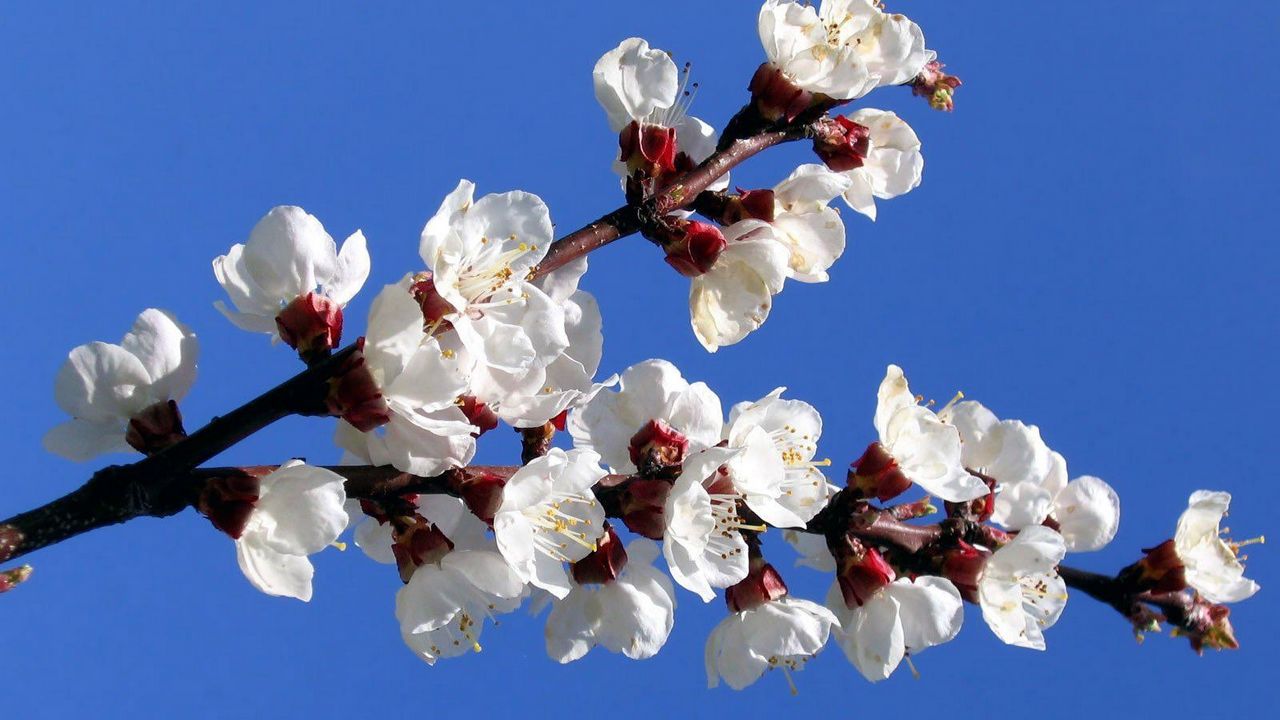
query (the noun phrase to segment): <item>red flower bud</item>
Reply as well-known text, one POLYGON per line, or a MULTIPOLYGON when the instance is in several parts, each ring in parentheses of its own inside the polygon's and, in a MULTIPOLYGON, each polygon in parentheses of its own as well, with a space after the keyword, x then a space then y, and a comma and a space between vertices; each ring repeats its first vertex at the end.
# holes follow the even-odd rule
POLYGON ((277 329, 282 340, 297 351, 304 361, 311 363, 326 357, 330 350, 339 346, 343 327, 343 311, 340 305, 328 298, 313 292, 295 298, 276 317, 277 329))
POLYGON ((1177 553, 1174 540, 1169 539, 1154 547, 1143 550, 1145 557, 1120 571, 1119 578, 1135 592, 1149 591, 1157 593, 1168 593, 1181 591, 1187 587, 1185 576, 1185 566, 1177 553))
POLYGON ((472 437, 479 437, 485 433, 496 428, 499 421, 497 414, 485 403, 481 402, 474 396, 466 395, 458 398, 457 404, 472 425, 476 427, 477 431, 472 433, 472 437))
POLYGON ((881 589, 895 580, 897 574, 880 553, 873 547, 867 546, 854 536, 846 534, 833 541, 829 539, 828 544, 836 563, 837 580, 846 605, 851 608, 861 606, 881 589))
POLYGON ((207 481, 202 489, 196 506, 199 512, 209 519, 214 526, 234 539, 238 539, 242 534, 260 495, 260 482, 258 477, 244 473, 214 478, 207 481))
POLYGON ((852 463, 847 476, 847 485, 858 490, 859 494, 865 498, 876 498, 883 503, 903 493, 911 486, 911 482, 901 470, 897 462, 881 443, 873 442, 866 449, 861 457, 852 463))
POLYGON ((976 603, 978 599, 978 583, 984 570, 988 555, 977 548, 963 541, 957 541, 956 546, 943 552, 942 574, 955 585, 965 600, 976 603))
POLYGON ((416 514, 412 517, 401 517, 392 520, 392 549, 402 581, 408 583, 416 568, 429 563, 437 562, 453 549, 454 543, 435 526, 416 514))
POLYGON ((687 437, 661 420, 651 420, 632 437, 629 448, 630 458, 641 476, 657 476, 662 475, 681 465, 687 454, 689 442, 687 437))
POLYGON ((814 124, 816 135, 813 141, 813 149, 820 159, 833 171, 840 172, 854 169, 862 166, 869 151, 869 129, 843 116, 837 116, 819 121, 814 124))
POLYGON ((325 402, 331 415, 341 417, 362 432, 368 432, 390 421, 390 411, 376 382, 367 367, 363 353, 364 337, 357 340, 357 349, 329 381, 329 391, 325 402))
POLYGON ((621 510, 621 518, 628 529, 637 534, 655 540, 663 539, 665 531, 665 504, 673 484, 666 480, 634 478, 627 482, 620 504, 621 510))
POLYGON ((794 85, 778 68, 767 62, 758 67, 748 86, 758 112, 764 119, 773 122, 794 120, 797 116, 811 109, 817 112, 824 109, 836 106, 838 103, 827 96, 806 91, 794 85))
POLYGON ((128 424, 125 439, 129 445, 143 454, 152 455, 172 445, 186 437, 178 404, 173 399, 150 405, 132 418, 128 424))
POLYGON ((675 130, 667 127, 632 121, 619 134, 620 160, 625 163, 632 174, 638 173, 647 178, 656 178, 665 173, 672 173, 676 171, 677 140, 675 130))
POLYGON ((439 294, 435 286, 432 274, 428 271, 415 276, 415 282, 411 285, 410 292, 421 308, 424 320, 424 327, 438 326, 445 323, 443 319, 446 315, 456 312, 455 308, 439 294))
POLYGON ((719 228, 714 225, 698 221, 678 220, 673 225, 674 233, 662 243, 666 253, 666 262, 683 275, 692 278, 707 273, 727 246, 727 242, 719 228))
POLYGON ((786 597, 789 592, 786 584, 778 572, 761 558, 753 556, 749 573, 742 581, 725 590, 725 600, 731 612, 739 612, 751 609, 770 601, 786 597))
POLYGON ((606 584, 615 581, 629 560, 621 541, 614 530, 606 522, 606 532, 597 542, 597 549, 581 560, 572 564, 572 573, 575 581, 579 584, 606 584))
POLYGON ((495 514, 503 499, 502 491, 508 478, 490 473, 468 473, 455 474, 452 484, 454 490, 475 516, 491 525, 495 514))

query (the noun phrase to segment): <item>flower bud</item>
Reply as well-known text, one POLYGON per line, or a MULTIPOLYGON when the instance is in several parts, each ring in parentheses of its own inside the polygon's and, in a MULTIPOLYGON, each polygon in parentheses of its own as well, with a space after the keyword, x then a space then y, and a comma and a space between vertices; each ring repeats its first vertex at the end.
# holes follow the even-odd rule
POLYGON ((881 589, 894 581, 896 573, 876 548, 866 546, 862 541, 850 534, 845 534, 834 540, 828 537, 828 544, 836 563, 836 578, 846 605, 851 608, 861 606, 881 589))
POLYGON ((0 571, 0 593, 6 592, 29 579, 33 571, 32 565, 22 565, 8 570, 0 571))
POLYGON ((339 345, 343 327, 343 310, 339 304, 326 297, 312 291, 294 298, 275 318, 279 335, 284 342, 296 350, 301 358, 309 364, 324 358, 339 345))
POLYGON ((1198 595, 1190 601, 1190 605, 1184 617, 1178 618, 1179 626, 1173 629, 1174 636, 1187 636, 1193 649, 1197 654, 1202 655, 1205 648, 1217 650, 1238 649, 1239 645, 1229 619, 1230 609, 1224 605, 1210 603, 1198 595))
POLYGON ((660 476, 668 474, 683 463, 688 451, 689 439, 662 420, 653 419, 642 427, 631 439, 629 447, 630 458, 641 476, 660 476))
POLYGON ((628 480, 620 502, 621 518, 626 527, 636 534, 656 540, 662 540, 665 532, 665 504, 673 484, 666 480, 655 479, 634 478, 628 480))
POLYGON ((863 165, 869 150, 869 128, 842 116, 820 120, 814 124, 816 135, 813 141, 813 150, 827 167, 836 172, 842 172, 855 169, 863 165))
POLYGON ((753 554, 750 563, 750 569, 746 578, 725 590, 725 600, 731 612, 740 612, 752 609, 770 601, 786 597, 789 591, 783 579, 777 571, 760 557, 753 554))
POLYGON ((1169 539, 1154 547, 1142 550, 1145 554, 1141 560, 1121 570, 1117 577, 1134 592, 1148 591, 1158 593, 1168 593, 1181 591, 1187 587, 1184 565, 1176 550, 1175 540, 1169 539))
POLYGON ((452 474, 452 485, 454 490, 476 517, 491 525, 495 514, 503 499, 503 491, 507 478, 496 474, 467 472, 452 474))
POLYGON ((198 511, 210 520, 215 527, 234 539, 238 539, 242 534, 260 496, 260 483, 259 478, 246 472, 214 478, 206 482, 201 492, 196 506, 198 511))
POLYGON ((926 64, 920 73, 911 83, 913 95, 926 98, 933 109, 951 112, 954 108, 954 91, 963 84, 959 78, 943 72, 944 65, 936 60, 932 60, 926 64))
POLYGON ((497 427, 499 420, 497 415, 487 404, 480 401, 473 395, 467 395, 458 397, 457 405, 462 411, 470 423, 478 429, 471 435, 476 438, 497 427))
POLYGON ((983 573, 989 555, 981 550, 963 541, 957 541, 957 545, 943 552, 942 575, 953 583, 966 601, 978 603, 978 583, 983 573))
POLYGON ((873 442, 866 449, 861 457, 853 462, 847 476, 847 485, 857 490, 862 498, 876 498, 883 503, 903 493, 911 486, 911 482, 898 466, 897 462, 884 446, 878 442, 873 442))
POLYGON ((410 289, 411 294, 422 310, 424 321, 424 327, 438 326, 445 323, 443 319, 446 315, 456 312, 455 308, 439 294, 435 286, 432 273, 424 272, 417 275, 410 289))
POLYGON ((615 581, 626 565, 628 558, 623 544, 611 526, 606 521, 604 534, 597 540, 597 548, 583 559, 572 564, 573 579, 579 584, 606 584, 615 581))
POLYGON ((767 62, 758 67, 748 86, 757 111, 764 119, 772 122, 785 121, 789 122, 810 109, 817 110, 833 107, 837 104, 827 96, 806 91, 796 86, 777 67, 767 62))
POLYGON ((646 178, 656 178, 676 171, 677 140, 675 130, 664 126, 632 121, 621 132, 619 137, 620 153, 619 160, 625 163, 631 175, 637 173, 646 178))
POLYGON ((676 220, 672 226, 673 232, 667 237, 661 239, 666 253, 666 261, 678 272, 686 277, 693 278, 707 273, 728 245, 722 231, 714 225, 698 221, 676 220))
POLYGON ((363 353, 364 337, 357 340, 357 349, 329 381, 329 391, 325 402, 330 415, 341 417, 362 432, 368 432, 390 421, 390 411, 378 385, 367 367, 363 353))
POLYGON ((186 438, 181 415, 176 401, 169 400, 156 403, 147 407, 131 418, 126 431, 125 439, 129 445, 143 454, 152 455, 186 438))
POLYGON ((408 583, 417 567, 430 563, 437 562, 453 549, 454 545, 438 528, 417 514, 411 517, 392 518, 392 550, 402 581, 408 583))

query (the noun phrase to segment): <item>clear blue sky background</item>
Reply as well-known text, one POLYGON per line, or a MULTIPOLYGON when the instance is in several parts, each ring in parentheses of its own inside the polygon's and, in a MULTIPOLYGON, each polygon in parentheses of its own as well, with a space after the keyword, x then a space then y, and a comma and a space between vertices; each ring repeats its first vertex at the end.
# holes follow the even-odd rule
MULTIPOLYGON (((878 91, 867 103, 900 111, 924 140, 925 184, 909 196, 882 205, 877 224, 846 211, 850 247, 825 286, 788 285, 764 330, 712 357, 700 350, 687 326, 686 285, 645 241, 626 240, 596 255, 583 286, 597 294, 606 319, 605 372, 660 354, 714 387, 729 404, 783 385, 824 412, 823 452, 841 468, 871 440, 874 391, 888 361, 904 365, 918 391, 943 400, 959 388, 1003 414, 1037 423, 1076 474, 1099 474, 1120 490, 1125 514, 1116 543, 1076 564, 1110 572, 1169 535, 1190 491, 1202 487, 1232 490, 1236 536, 1274 533, 1276 388, 1276 95, 1268 79, 1280 13, 1273 2, 968 3, 897 1, 965 83, 954 115, 935 113, 905 91, 878 91)), ((753 2, 663 2, 288 4, 10 4, 0 15, 0 201, 6 406, 0 515, 25 509, 78 486, 95 468, 47 456, 39 438, 61 418, 51 394, 53 375, 70 347, 94 339, 116 341, 143 307, 167 307, 202 335, 201 377, 184 409, 192 427, 295 372, 291 353, 233 329, 211 306, 221 295, 208 266, 274 204, 302 204, 340 238, 361 227, 371 241, 374 288, 416 267, 418 230, 461 176, 487 192, 523 188, 543 196, 562 232, 579 226, 621 202, 609 161, 617 145, 591 95, 591 65, 620 39, 638 34, 696 64, 697 114, 720 125, 745 101, 745 84, 761 58, 753 2)), ((544 658, 541 621, 517 614, 485 633, 485 653, 427 668, 402 648, 392 611, 395 573, 352 552, 319 556, 316 600, 309 605, 261 596, 240 577, 231 543, 193 513, 101 531, 37 554, 31 583, 0 599, 0 702, 6 717, 309 717, 426 714, 431 717, 560 716, 613 708, 615 716, 720 713, 838 717, 886 712, 934 712, 939 703, 1042 718, 1185 712, 1200 717, 1257 715, 1274 679, 1276 551, 1254 547, 1249 568, 1265 590, 1232 614, 1244 649, 1197 659, 1182 642, 1154 636, 1138 647, 1120 617, 1082 596, 1070 603, 1044 654, 1001 646, 971 609, 961 639, 920 657, 921 682, 902 672, 882 685, 868 686, 833 646, 800 676, 798 698, 774 675, 744 693, 704 689, 702 642, 724 610, 681 591, 674 636, 657 659, 636 663, 600 652, 564 668, 544 658)), ((335 461, 328 421, 284 422, 226 454, 224 462, 335 461)), ((734 175, 740 186, 771 186, 809 154, 793 146, 759 158, 734 175)), ((784 570, 795 593, 819 598, 826 581, 808 569, 784 570)), ((485 438, 482 460, 510 459, 515 439, 502 430, 485 438)), ((354 303, 349 327, 359 331, 371 292, 354 303)))

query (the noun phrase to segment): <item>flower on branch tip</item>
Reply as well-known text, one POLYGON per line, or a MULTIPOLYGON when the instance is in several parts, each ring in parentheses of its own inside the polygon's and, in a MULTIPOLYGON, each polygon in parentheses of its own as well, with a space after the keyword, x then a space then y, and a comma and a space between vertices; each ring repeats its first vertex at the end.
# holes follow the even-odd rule
POLYGON ((836 640, 849 660, 868 681, 875 682, 889 678, 905 656, 916 655, 926 649, 952 640, 960 631, 963 621, 963 602, 957 589, 947 578, 925 576, 914 579, 903 577, 884 586, 861 604, 848 605, 839 584, 833 584, 827 596, 827 607, 831 609, 840 623, 834 630, 836 640))
POLYGON ((789 254, 772 225, 758 220, 742 220, 724 229, 725 248, 716 262, 706 273, 692 278, 689 298, 691 323, 698 341, 711 353, 723 346, 735 344, 763 325, 772 307, 772 297, 781 291, 788 272, 789 254))
POLYGON ((295 459, 262 478, 258 498, 236 542, 237 556, 241 570, 253 586, 269 595, 297 598, 305 602, 311 599, 314 570, 308 556, 319 552, 335 542, 346 526, 349 518, 344 506, 346 498, 343 478, 328 470, 307 465, 295 459))
POLYGON ((234 245, 229 252, 212 261, 215 276, 229 296, 234 310, 220 300, 214 304, 237 327, 284 340, 304 355, 336 347, 341 334, 343 309, 362 287, 370 272, 370 261, 364 236, 358 229, 344 242, 340 252, 334 240, 315 217, 296 206, 278 206, 267 213, 253 228, 246 243, 234 245))
POLYGON ((632 441, 638 432, 652 421, 659 421, 688 440, 687 452, 693 453, 720 442, 723 425, 723 413, 719 398, 702 382, 688 383, 675 366, 665 360, 651 359, 632 366, 623 373, 615 391, 602 391, 570 415, 569 431, 577 448, 592 450, 600 455, 610 472, 624 474, 636 473, 639 469, 632 460, 632 441))
POLYGON ((492 522, 499 550, 522 579, 562 599, 570 592, 571 582, 563 563, 581 560, 597 548, 597 542, 604 532, 604 512, 591 489, 606 473, 599 465, 600 457, 594 451, 579 449, 568 451, 553 447, 546 455, 535 459, 515 472, 503 487, 502 499, 492 522))
POLYGON ((142 312, 119 344, 95 342, 73 348, 55 378, 55 402, 73 418, 51 429, 43 438, 45 449, 71 460, 85 461, 104 453, 133 449, 151 455, 184 436, 176 402, 186 396, 195 379, 199 348, 196 335, 165 311, 150 308, 142 312))
POLYGON ((987 561, 978 583, 978 596, 984 619, 998 638, 1009 644, 1039 650, 1045 650, 1043 632, 1057 622, 1067 602, 1066 585, 1056 570, 1066 552, 1065 543, 1057 531, 1041 526, 1032 526, 1021 531, 1011 541, 994 552, 987 561))
POLYGON ((1238 543, 1222 539, 1221 521, 1228 511, 1231 500, 1230 493, 1199 490, 1190 495, 1188 506, 1179 519, 1174 540, 1177 555, 1185 566, 1185 581, 1209 601, 1215 603, 1239 602, 1250 597, 1258 591, 1259 584, 1243 576, 1244 570, 1239 553, 1242 547, 1255 542, 1265 542, 1262 537, 1238 543))
POLYGON ((902 368, 890 364, 879 389, 874 423, 884 450, 909 481, 918 485, 931 495, 950 502, 963 502, 984 496, 990 491, 982 480, 968 473, 961 462, 961 439, 956 427, 943 422, 929 407, 922 406, 910 390, 902 368))
POLYGON ((921 29, 903 15, 885 13, 874 0, 822 0, 819 8, 789 0, 765 0, 758 18, 758 31, 769 63, 797 89, 839 101, 855 99, 878 87, 907 83, 918 75, 929 58, 921 29))
POLYGON ((652 564, 659 552, 656 543, 644 538, 635 539, 623 549, 615 533, 610 529, 601 539, 599 550, 575 564, 571 591, 564 598, 556 600, 548 617, 545 632, 547 654, 557 662, 566 663, 580 659, 596 645, 634 660, 655 656, 665 643, 673 626, 676 601, 671 581, 652 564), (606 552, 613 558, 607 574, 578 571, 586 564, 596 569, 603 567, 594 557, 606 552))
POLYGON ((891 199, 907 193, 921 184, 924 162, 919 138, 911 128, 893 112, 868 108, 863 108, 847 117, 847 121, 867 129, 867 148, 860 164, 840 172, 851 182, 843 194, 845 202, 855 211, 875 221, 877 213, 875 199, 891 199))
MULTIPOLYGON (((667 52, 650 46, 644 39, 632 37, 625 40, 598 60, 592 72, 596 98, 606 113, 611 128, 620 138, 620 157, 614 168, 625 178, 631 176, 659 187, 671 173, 690 169, 710 156, 714 150, 719 136, 713 127, 687 113, 698 87, 689 81, 689 65, 680 72, 667 52)), ((712 184, 711 189, 728 188, 728 175, 712 184)))
POLYGON ((738 403, 731 410, 724 434, 728 447, 743 450, 728 465, 733 484, 751 511, 773 527, 802 527, 824 507, 828 492, 826 478, 818 468, 831 464, 829 460, 815 461, 814 457, 822 430, 822 418, 814 407, 802 401, 781 399, 785 388, 777 388, 759 401, 738 403))

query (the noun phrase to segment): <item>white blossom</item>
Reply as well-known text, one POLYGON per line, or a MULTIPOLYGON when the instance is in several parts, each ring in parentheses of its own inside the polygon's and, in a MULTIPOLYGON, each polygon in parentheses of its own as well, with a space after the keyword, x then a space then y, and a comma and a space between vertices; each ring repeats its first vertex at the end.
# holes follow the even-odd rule
POLYGON ((859 607, 849 608, 845 603, 838 583, 831 586, 826 603, 840 622, 834 636, 850 662, 870 681, 874 682, 888 678, 906 655, 916 655, 928 648, 951 640, 959 633, 963 620, 963 602, 958 590, 950 581, 941 577, 923 576, 914 580, 904 577, 886 585, 859 607))
POLYGON ((547 454, 534 460, 516 471, 504 486, 502 501, 494 517, 493 524, 499 550, 522 579, 563 599, 572 587, 563 563, 580 560, 596 548, 597 541, 603 533, 604 512, 591 489, 607 473, 599 466, 600 456, 590 450, 576 449, 567 452, 553 447, 547 454))
POLYGON ((825 646, 832 628, 840 623, 827 608, 807 600, 783 597, 747 610, 732 613, 718 624, 708 639, 705 652, 705 663, 709 687, 717 687, 721 678, 732 688, 740 690, 752 684, 762 676, 766 670, 780 668, 786 674, 802 669, 804 664, 825 646))
POLYGON ((901 367, 890 365, 878 391, 878 400, 874 421, 880 442, 897 463, 908 479, 922 487, 927 492, 949 502, 963 502, 985 496, 989 491, 985 483, 967 472, 961 460, 961 437, 954 426, 942 422, 932 410, 921 405, 911 392, 901 367))
POLYGON ((1044 485, 1053 493, 1053 508, 1048 517, 1057 524, 1057 530, 1063 537, 1068 552, 1086 552, 1099 550, 1111 542, 1117 532, 1120 518, 1120 504, 1118 495, 1112 487, 1101 479, 1093 476, 1081 476, 1067 482, 1066 460, 1057 452, 1052 452, 1053 468, 1044 485))
POLYGON ((1184 566, 1187 583, 1210 602, 1219 603, 1239 602, 1250 597, 1258 591, 1259 584, 1243 576, 1244 568, 1238 557, 1239 548, 1249 543, 1230 543, 1222 539, 1220 525, 1229 508, 1231 497, 1229 493, 1199 490, 1190 495, 1188 507, 1179 519, 1175 536, 1175 549, 1184 566))
POLYGON ((479 367, 501 373, 519 383, 531 369, 548 366, 568 348, 563 308, 528 279, 531 271, 542 260, 554 235, 548 207, 534 194, 518 191, 487 195, 473 202, 474 184, 463 179, 422 231, 419 253, 430 271, 429 279, 442 310, 427 329, 432 334, 441 323, 448 322, 479 367))
POLYGON ((142 312, 119 344, 95 342, 79 346, 72 350, 55 378, 55 401, 72 419, 51 429, 44 437, 44 445, 49 451, 72 460, 83 461, 108 452, 129 450, 126 434, 130 420, 155 404, 184 398, 194 382, 199 349, 195 334, 164 310, 149 309, 142 312))
POLYGON ((631 460, 629 447, 633 436, 653 419, 663 421, 688 439, 690 453, 719 443, 723 426, 723 414, 719 398, 702 382, 688 383, 675 366, 665 360, 653 359, 633 365, 624 372, 615 391, 600 392, 572 415, 568 426, 576 447, 595 450, 612 473, 633 473, 637 469, 631 460))
POLYGON ((875 198, 890 199, 905 194, 920 185, 924 162, 921 152, 921 143, 915 132, 893 112, 866 108, 849 115, 851 120, 869 129, 868 153, 861 167, 840 173, 851 182, 842 194, 849 207, 873 220, 877 217, 875 198))
POLYGON ((1043 441, 1038 427, 1025 424, 1018 420, 1000 420, 984 406, 975 401, 963 401, 945 408, 940 416, 958 429, 962 442, 962 461, 965 467, 979 472, 995 480, 998 488, 991 519, 998 524, 1016 530, 1043 522, 1052 510, 1056 490, 1048 487, 1047 482, 1056 469, 1051 450, 1043 441))
POLYGON ((884 13, 873 0, 823 0, 819 9, 790 0, 766 0, 759 15, 757 28, 768 59, 798 88, 842 100, 858 98, 878 87, 905 83, 918 75, 927 60, 923 34, 919 27, 902 15, 884 13))
POLYGON ((467 362, 424 331, 422 311, 410 294, 407 279, 399 284, 386 286, 374 301, 371 309, 364 350, 366 366, 379 386, 391 413, 389 423, 373 431, 361 433, 344 421, 339 423, 335 440, 340 447, 375 465, 389 464, 404 472, 422 476, 434 476, 452 467, 467 465, 475 453, 474 428, 456 403, 459 395, 466 389, 470 372, 467 362))
POLYGON ((734 223, 723 230, 727 245, 708 272, 692 279, 689 300, 692 326, 699 342, 712 353, 720 347, 735 344, 762 325, 768 317, 772 304, 772 297, 781 291, 789 270, 790 251, 779 239, 774 226, 760 220, 748 219, 734 223))
POLYGON ((345 497, 344 478, 328 470, 307 465, 295 460, 281 466, 261 480, 258 499, 236 544, 238 564, 251 585, 269 595, 291 597, 307 602, 311 599, 314 570, 308 556, 319 552, 335 542, 347 525, 348 516, 344 508, 345 497))
POLYGON ((563 664, 579 659, 597 645, 632 659, 642 659, 654 656, 665 643, 673 626, 676 601, 671 581, 652 564, 658 553, 657 545, 646 538, 637 538, 626 547, 627 563, 616 579, 604 584, 573 584, 568 596, 555 602, 546 624, 545 636, 548 655, 563 664))
POLYGON ((1067 601, 1066 586, 1056 569, 1067 551, 1062 536, 1055 531, 1043 526, 1032 526, 1023 530, 1011 541, 994 552, 986 563, 978 584, 979 601, 984 619, 995 634, 1005 643, 1040 650, 1046 649, 1042 631, 1056 623, 1067 601))
POLYGON ((253 228, 246 243, 234 245, 226 255, 217 258, 212 262, 215 276, 229 296, 234 310, 219 301, 214 304, 234 325, 249 331, 267 333, 278 339, 276 316, 297 297, 314 292, 343 308, 362 287, 370 271, 370 260, 363 234, 358 230, 344 241, 341 251, 317 218, 297 206, 278 206, 269 211, 253 228))
POLYGON ((837 210, 828 206, 831 200, 848 192, 854 182, 845 175, 834 173, 821 164, 807 164, 801 166, 774 188, 775 211, 772 223, 775 237, 789 250, 788 277, 807 283, 827 282, 827 271, 842 254, 846 243, 844 224, 837 210))
POLYGON ((781 399, 784 388, 778 388, 761 400, 736 404, 731 410, 725 436, 729 448, 741 448, 743 452, 729 462, 730 475, 734 486, 754 513, 774 527, 802 527, 823 508, 827 497, 827 481, 818 467, 829 465, 830 461, 813 461, 822 428, 822 420, 816 409, 802 401, 781 399))
POLYGON ((741 497, 722 468, 742 451, 736 449, 710 447, 686 459, 680 476, 673 485, 665 503, 663 551, 670 572, 677 583, 709 602, 716 596, 713 588, 728 587, 744 579, 749 570, 746 542, 740 531, 744 527, 759 530, 763 527, 745 525, 737 512, 737 502, 741 497))

